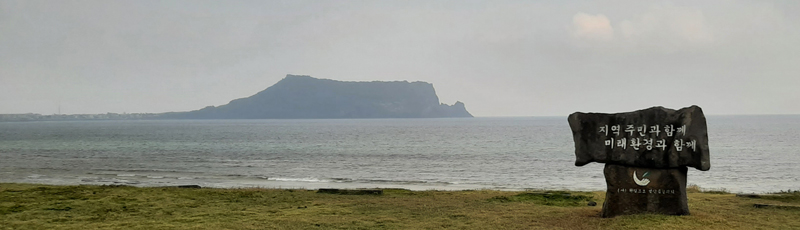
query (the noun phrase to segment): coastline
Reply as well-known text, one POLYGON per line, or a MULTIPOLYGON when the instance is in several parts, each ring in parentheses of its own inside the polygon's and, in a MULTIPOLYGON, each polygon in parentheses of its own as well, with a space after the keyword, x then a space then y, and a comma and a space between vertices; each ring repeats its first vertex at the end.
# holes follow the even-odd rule
POLYGON ((458 191, 414 191, 403 189, 382 189, 381 195, 349 195, 320 193, 315 190, 244 188, 237 189, 79 185, 75 186, 0 183, 0 226, 16 229, 58 228, 62 229, 87 228, 121 229, 130 228, 215 229, 398 229, 639 229, 749 229, 758 228, 777 229, 800 228, 800 208, 785 208, 800 205, 800 193, 789 193, 778 198, 765 196, 758 198, 739 197, 729 193, 707 192, 689 192, 690 216, 668 216, 648 214, 603 218, 599 217, 605 192, 468 190, 458 191), (754 204, 781 205, 777 206, 754 207, 754 204), (596 202, 597 206, 588 206, 588 202, 596 202), (558 196, 542 196, 553 193, 558 196))
MULTIPOLYGON (((258 179, 248 178, 230 179, 230 178, 210 180, 208 179, 200 180, 181 178, 159 178, 162 182, 156 183, 147 183, 131 182, 121 177, 89 181, 85 180, 63 181, 65 180, 47 179, 42 180, 32 179, 0 182, 0 184, 5 183, 31 184, 61 186, 128 186, 144 188, 172 187, 184 185, 196 185, 204 188, 227 189, 288 189, 315 190, 323 188, 346 189, 401 189, 413 191, 426 191, 430 190, 445 191, 486 190, 509 191, 544 190, 552 190, 556 189, 567 190, 563 188, 512 188, 478 184, 414 181, 375 181, 363 180, 359 181, 345 180, 322 180, 311 178, 307 179, 275 178, 258 179)), ((594 191, 589 189, 575 191, 594 191)))
MULTIPOLYGON (((111 177, 100 177, 94 178, 82 176, 73 176, 69 179, 61 178, 52 178, 44 175, 34 174, 23 179, 0 181, 0 184, 33 184, 47 186, 129 186, 143 188, 173 187, 185 185, 199 186, 204 188, 225 189, 288 189, 313 190, 330 188, 335 189, 400 189, 414 191, 457 191, 480 190, 511 191, 571 191, 590 192, 605 191, 605 183, 602 187, 594 186, 582 187, 573 186, 567 187, 551 186, 529 187, 510 187, 498 185, 471 183, 414 181, 370 180, 355 180, 343 178, 330 178, 326 179, 310 178, 273 178, 251 177, 229 177, 199 178, 190 176, 180 177, 176 176, 152 178, 135 174, 115 174, 111 177)), ((747 194, 765 194, 780 193, 793 190, 782 190, 751 192, 734 190, 722 187, 716 187, 700 186, 690 182, 688 186, 704 192, 717 192, 747 194)))

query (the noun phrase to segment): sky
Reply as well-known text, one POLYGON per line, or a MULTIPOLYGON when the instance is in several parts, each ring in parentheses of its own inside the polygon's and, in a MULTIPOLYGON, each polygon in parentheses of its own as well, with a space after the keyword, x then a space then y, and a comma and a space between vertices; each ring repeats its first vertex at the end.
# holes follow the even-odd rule
POLYGON ((91 113, 151 113, 195 110, 211 105, 223 105, 234 99, 251 96, 291 74, 346 81, 425 81, 433 84, 442 103, 464 102, 474 116, 565 116, 576 111, 614 113, 660 106, 677 109, 697 104, 709 115, 738 114, 800 114, 800 1, 657 1, 621 0, 597 1, 413 1, 300 1, 206 1, 196 0, 74 1, 0 0, 0 113, 82 114, 91 113))

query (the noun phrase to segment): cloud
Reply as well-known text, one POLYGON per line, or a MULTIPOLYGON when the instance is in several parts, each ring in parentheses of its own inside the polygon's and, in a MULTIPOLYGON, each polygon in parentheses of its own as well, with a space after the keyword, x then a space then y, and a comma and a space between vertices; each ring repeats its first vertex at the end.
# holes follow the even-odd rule
POLYGON ((621 37, 627 42, 633 42, 637 44, 657 43, 671 47, 689 45, 707 44, 714 40, 703 12, 699 9, 667 5, 665 6, 654 6, 634 19, 621 21, 618 26, 621 37))
POLYGON ((573 15, 571 31, 573 37, 578 41, 574 45, 585 48, 599 48, 598 52, 607 52, 612 49, 623 52, 670 53, 694 50, 698 48, 708 47, 716 42, 712 27, 708 22, 704 12, 699 8, 676 6, 670 4, 652 5, 635 14, 612 14, 621 20, 612 22, 605 14, 598 14, 594 15, 581 12, 573 15))
POLYGON ((583 13, 579 13, 573 16, 573 36, 584 41, 603 41, 603 43, 587 43, 593 46, 601 44, 620 50, 643 52, 669 53, 692 50, 704 47, 709 47, 717 42, 714 35, 713 28, 709 23, 704 12, 697 8, 668 5, 654 5, 637 14, 620 16, 621 20, 612 23, 604 14, 591 15, 583 13))
POLYGON ((581 12, 573 15, 573 37, 580 39, 584 39, 594 41, 611 41, 614 37, 614 30, 608 18, 602 14, 592 15, 581 12))

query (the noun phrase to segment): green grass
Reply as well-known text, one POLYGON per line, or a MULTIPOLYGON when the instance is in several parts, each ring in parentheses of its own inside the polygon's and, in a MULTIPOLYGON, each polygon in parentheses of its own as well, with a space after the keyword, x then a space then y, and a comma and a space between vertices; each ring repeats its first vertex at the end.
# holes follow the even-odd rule
POLYGON ((211 189, 149 188, 105 186, 58 186, 23 184, 0 184, 0 229, 266 229, 549 229, 800 229, 800 209, 761 209, 752 207, 755 202, 782 205, 798 205, 798 193, 788 193, 787 198, 744 198, 729 194, 695 192, 689 194, 690 216, 669 216, 646 214, 604 218, 599 217, 605 192, 562 192, 556 191, 517 192, 486 190, 468 191, 413 191, 387 188, 382 195, 351 195, 327 194, 306 190, 264 189, 211 189), (587 206, 588 201, 596 201, 598 206, 587 206))
POLYGON ((549 191, 551 192, 542 191, 540 192, 531 192, 521 193, 510 196, 499 196, 493 197, 488 201, 501 202, 531 202, 535 204, 550 206, 557 206, 566 207, 570 206, 574 207, 587 205, 589 201, 594 201, 594 194, 583 192, 578 193, 562 191, 549 191))

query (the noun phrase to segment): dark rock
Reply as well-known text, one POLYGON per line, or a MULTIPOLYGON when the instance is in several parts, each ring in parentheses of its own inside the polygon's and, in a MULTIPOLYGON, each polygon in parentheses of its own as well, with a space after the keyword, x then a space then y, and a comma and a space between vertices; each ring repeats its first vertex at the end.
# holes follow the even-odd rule
POLYGON ((765 204, 764 204, 754 204, 753 207, 756 208, 771 208, 789 210, 800 210, 800 206, 786 205, 765 204))
POLYGON ((170 119, 305 119, 328 118, 417 118, 450 117, 472 117, 462 102, 457 102, 453 105, 441 104, 432 84, 424 82, 409 82, 405 81, 385 82, 347 82, 314 78, 309 76, 287 75, 284 79, 251 97, 236 99, 225 105, 215 107, 211 106, 196 111, 161 114, 161 118, 170 119))
POLYGON ((591 206, 595 206, 598 204, 594 201, 591 201, 586 205, 591 206))
POLYGON ((383 190, 379 189, 320 189, 319 188, 318 193, 336 194, 347 195, 379 195, 383 194, 383 190))
POLYGON ((761 195, 757 194, 736 194, 736 197, 740 197, 753 198, 761 198, 761 195))
POLYGON ((201 188, 201 186, 197 185, 180 185, 176 187, 180 188, 201 188))
POLYGON ((612 217, 620 215, 643 213, 655 213, 673 215, 689 215, 686 190, 687 166, 673 169, 659 169, 623 166, 622 165, 606 164, 604 170, 607 186, 607 193, 602 212, 602 217, 612 217))
POLYGON ((103 187, 134 187, 129 185, 113 184, 104 184, 100 186, 103 187))
POLYGON ((753 206, 756 208, 763 208, 771 206, 772 205, 766 204, 754 204, 753 206))
POLYGON ((738 197, 753 198, 775 198, 780 199, 780 197, 783 197, 787 195, 783 194, 737 194, 734 196, 738 197))
POLYGON ((703 171, 709 170, 710 166, 708 140, 706 120, 700 107, 692 106, 677 111, 661 107, 654 107, 633 112, 611 114, 597 113, 573 113, 568 118, 575 144, 576 166, 582 166, 591 162, 608 163, 636 167, 665 168, 693 167, 703 171))

